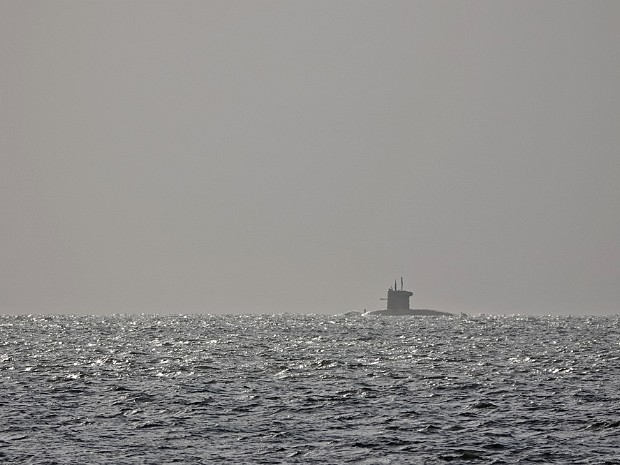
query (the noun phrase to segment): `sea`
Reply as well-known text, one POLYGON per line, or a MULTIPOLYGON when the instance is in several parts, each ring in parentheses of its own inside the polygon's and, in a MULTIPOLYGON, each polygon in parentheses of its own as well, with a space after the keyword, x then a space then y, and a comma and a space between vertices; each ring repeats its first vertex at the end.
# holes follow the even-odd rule
POLYGON ((280 314, 276 315, 226 315, 0 316, 0 464, 307 464, 464 464, 620 464, 620 317, 510 316, 400 317, 280 314))

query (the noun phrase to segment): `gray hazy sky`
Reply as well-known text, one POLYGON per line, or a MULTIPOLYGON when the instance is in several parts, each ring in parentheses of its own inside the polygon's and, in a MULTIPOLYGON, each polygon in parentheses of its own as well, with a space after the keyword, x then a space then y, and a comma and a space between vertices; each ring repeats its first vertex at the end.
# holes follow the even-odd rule
POLYGON ((611 314, 620 312, 620 1, 363 1, 230 1, 49 1, 0 0, 0 313, 229 312, 309 312, 332 313, 385 307, 378 299, 401 273, 414 293, 412 306, 457 312, 611 314))

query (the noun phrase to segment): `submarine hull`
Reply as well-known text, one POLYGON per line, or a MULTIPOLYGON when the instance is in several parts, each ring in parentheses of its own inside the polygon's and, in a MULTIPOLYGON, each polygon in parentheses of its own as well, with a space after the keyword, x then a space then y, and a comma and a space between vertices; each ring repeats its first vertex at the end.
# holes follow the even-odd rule
POLYGON ((389 309, 385 310, 381 310, 373 311, 369 312, 370 315, 389 316, 453 316, 453 314, 448 312, 443 312, 435 310, 425 309, 389 309))

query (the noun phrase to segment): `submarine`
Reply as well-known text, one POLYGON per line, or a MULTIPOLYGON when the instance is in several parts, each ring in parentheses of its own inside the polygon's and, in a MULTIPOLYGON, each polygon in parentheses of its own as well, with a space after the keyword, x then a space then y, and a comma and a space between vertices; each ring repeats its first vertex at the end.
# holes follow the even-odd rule
POLYGON ((401 276, 400 283, 400 291, 395 280, 394 286, 389 288, 387 292, 387 297, 380 300, 387 300, 387 308, 382 310, 377 310, 363 313, 366 315, 393 316, 455 316, 451 313, 428 309, 411 309, 409 299, 414 293, 403 289, 403 279, 401 276))

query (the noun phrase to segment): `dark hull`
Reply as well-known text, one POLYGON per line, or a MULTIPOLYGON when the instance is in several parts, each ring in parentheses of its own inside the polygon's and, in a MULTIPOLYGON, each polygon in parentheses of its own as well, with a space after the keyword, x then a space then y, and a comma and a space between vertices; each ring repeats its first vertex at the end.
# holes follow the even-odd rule
POLYGON ((380 310, 369 312, 370 315, 389 316, 453 316, 453 314, 451 313, 427 309, 399 309, 397 310, 380 310))

